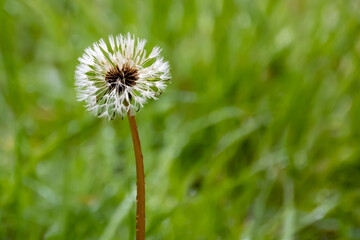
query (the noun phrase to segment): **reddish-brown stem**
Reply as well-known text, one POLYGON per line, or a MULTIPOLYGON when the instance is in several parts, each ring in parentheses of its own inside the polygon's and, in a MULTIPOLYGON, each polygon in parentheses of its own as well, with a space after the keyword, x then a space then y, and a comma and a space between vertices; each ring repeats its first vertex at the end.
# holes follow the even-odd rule
POLYGON ((143 156, 141 150, 141 146, 136 123, 135 118, 129 111, 128 116, 132 137, 135 154, 136 164, 137 188, 137 195, 136 199, 137 201, 136 224, 136 240, 145 240, 145 181, 143 161, 143 156))

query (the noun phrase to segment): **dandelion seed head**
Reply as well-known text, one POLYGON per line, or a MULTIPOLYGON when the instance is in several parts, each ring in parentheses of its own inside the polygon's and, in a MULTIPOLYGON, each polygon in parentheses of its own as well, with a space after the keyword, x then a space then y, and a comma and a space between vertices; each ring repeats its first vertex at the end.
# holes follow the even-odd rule
POLYGON ((75 84, 77 91, 77 97, 79 101, 85 102, 85 107, 99 116, 110 119, 114 119, 119 116, 124 117, 129 111, 132 115, 139 110, 146 103, 148 99, 156 99, 164 91, 170 78, 170 68, 169 63, 160 56, 161 50, 158 46, 154 47, 148 56, 145 48, 146 40, 137 38, 129 33, 125 36, 120 34, 116 36, 109 36, 108 43, 101 39, 90 47, 86 48, 83 55, 78 59, 79 63, 75 72, 75 84))

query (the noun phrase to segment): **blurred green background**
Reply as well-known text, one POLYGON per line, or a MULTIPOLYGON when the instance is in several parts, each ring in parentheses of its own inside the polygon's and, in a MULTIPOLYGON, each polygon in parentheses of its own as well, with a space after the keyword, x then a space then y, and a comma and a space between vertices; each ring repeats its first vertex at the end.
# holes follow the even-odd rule
POLYGON ((148 40, 148 50, 158 44, 163 48, 163 56, 171 63, 172 83, 157 102, 151 101, 136 115, 143 149, 146 176, 147 222, 147 239, 225 239, 251 240, 256 239, 360 239, 360 65, 360 0, 277 1, 267 0, 152 0, 148 1, 84 0, 1 0, 0 33, 0 240, 64 239, 69 240, 95 239, 106 240, 135 238, 135 161, 127 119, 110 121, 95 118, 77 101, 74 86, 74 71, 83 50, 94 42, 109 35, 130 32, 148 40))

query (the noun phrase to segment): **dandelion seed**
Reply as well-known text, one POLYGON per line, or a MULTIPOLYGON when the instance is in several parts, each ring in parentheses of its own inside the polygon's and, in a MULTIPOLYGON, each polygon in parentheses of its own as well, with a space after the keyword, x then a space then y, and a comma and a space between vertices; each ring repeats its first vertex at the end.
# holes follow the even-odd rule
POLYGON ((146 53, 145 46, 147 40, 136 38, 128 33, 127 36, 119 35, 115 37, 109 35, 108 44, 102 38, 92 46, 85 49, 85 53, 79 59, 79 64, 76 69, 75 74, 75 84, 77 87, 79 101, 85 101, 87 110, 92 111, 100 117, 115 119, 118 115, 122 118, 127 114, 131 132, 135 154, 137 183, 137 189, 136 236, 136 240, 145 240, 145 180, 143 158, 139 136, 135 119, 134 113, 140 110, 148 99, 156 99, 162 92, 165 89, 167 81, 170 80, 169 65, 160 55, 161 49, 158 47, 154 47, 148 56, 146 53))
POLYGON ((78 101, 85 101, 85 107, 99 116, 104 118, 113 119, 119 116, 123 118, 128 112, 132 114, 136 112, 146 103, 148 99, 156 99, 165 90, 168 80, 170 80, 169 65, 160 55, 161 51, 160 47, 154 47, 148 56, 145 49, 146 40, 137 38, 129 33, 125 36, 120 34, 115 37, 109 35, 108 44, 102 38, 92 46, 85 49, 85 53, 79 59, 79 64, 76 69, 75 73, 76 85, 78 92, 78 101))

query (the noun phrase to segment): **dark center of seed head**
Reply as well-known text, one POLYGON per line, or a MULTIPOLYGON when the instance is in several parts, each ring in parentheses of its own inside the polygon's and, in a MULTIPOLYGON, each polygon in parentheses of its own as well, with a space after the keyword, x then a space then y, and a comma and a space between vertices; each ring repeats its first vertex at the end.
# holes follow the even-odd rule
POLYGON ((139 74, 137 69, 132 67, 129 66, 131 65, 125 64, 120 69, 118 65, 117 65, 111 69, 107 72, 105 77, 105 81, 109 83, 109 90, 111 91, 115 88, 119 94, 124 91, 125 87, 128 86, 132 86, 136 85, 136 82, 139 78, 139 74))

